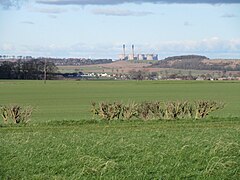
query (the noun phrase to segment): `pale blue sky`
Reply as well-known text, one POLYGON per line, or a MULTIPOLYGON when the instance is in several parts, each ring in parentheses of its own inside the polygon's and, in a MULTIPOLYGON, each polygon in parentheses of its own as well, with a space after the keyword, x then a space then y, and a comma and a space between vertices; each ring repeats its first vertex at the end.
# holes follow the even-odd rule
POLYGON ((13 55, 30 55, 36 57, 42 56, 61 57, 77 57, 110 58, 117 59, 122 50, 122 44, 126 44, 128 53, 132 44, 135 44, 135 49, 136 53, 157 53, 161 59, 173 55, 194 54, 205 55, 211 58, 240 58, 240 1, 211 0, 201 1, 182 0, 178 1, 176 0, 164 1, 169 3, 161 3, 161 0, 145 0, 140 1, 128 0, 129 4, 124 0, 98 0, 79 0, 65 1, 67 0, 31 1, 25 1, 15 6, 8 0, 0 0, 0 54, 13 55), (134 3, 136 2, 149 2, 147 3, 134 3), (191 2, 187 4, 183 2, 191 2))

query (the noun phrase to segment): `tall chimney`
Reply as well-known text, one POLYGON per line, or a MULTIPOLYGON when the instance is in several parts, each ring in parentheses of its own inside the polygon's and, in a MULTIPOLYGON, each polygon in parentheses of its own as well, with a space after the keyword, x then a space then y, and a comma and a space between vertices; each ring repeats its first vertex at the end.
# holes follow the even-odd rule
POLYGON ((126 58, 126 47, 124 43, 123 45, 123 60, 127 59, 126 58))
POLYGON ((132 45, 132 55, 134 61, 134 45, 132 45))

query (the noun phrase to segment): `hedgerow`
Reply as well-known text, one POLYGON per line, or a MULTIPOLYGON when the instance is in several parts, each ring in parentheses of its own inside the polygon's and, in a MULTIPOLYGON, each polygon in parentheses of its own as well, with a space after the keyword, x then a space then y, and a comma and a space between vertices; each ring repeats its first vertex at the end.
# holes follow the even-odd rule
POLYGON ((210 113, 224 107, 224 103, 215 101, 200 100, 192 102, 188 101, 171 101, 167 102, 155 101, 147 101, 138 103, 132 102, 125 104, 121 102, 112 102, 114 103, 108 102, 92 103, 92 111, 94 115, 96 115, 102 119, 109 120, 115 120, 120 119, 125 120, 136 119, 149 120, 160 119, 164 120, 187 119, 202 119, 206 117, 210 113))

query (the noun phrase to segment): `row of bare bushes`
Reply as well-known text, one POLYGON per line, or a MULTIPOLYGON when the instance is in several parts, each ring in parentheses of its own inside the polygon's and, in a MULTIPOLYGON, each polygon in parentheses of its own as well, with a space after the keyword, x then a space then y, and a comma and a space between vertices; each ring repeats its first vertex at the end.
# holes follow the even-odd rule
POLYGON ((92 103, 92 109, 91 111, 102 119, 109 120, 119 119, 124 120, 136 119, 149 120, 156 120, 161 119, 165 120, 184 119, 201 119, 206 117, 209 113, 224 107, 224 103, 214 101, 198 100, 200 101, 189 102, 191 101, 180 101, 162 102, 158 101, 152 102, 142 102, 140 103, 132 102, 125 104, 121 102, 114 102, 112 103, 108 102, 92 103))
POLYGON ((4 123, 6 124, 10 123, 19 124, 25 124, 29 122, 33 111, 34 110, 33 107, 29 106, 24 106, 13 104, 15 105, 4 105, 0 106, 0 114, 2 118, 4 123))

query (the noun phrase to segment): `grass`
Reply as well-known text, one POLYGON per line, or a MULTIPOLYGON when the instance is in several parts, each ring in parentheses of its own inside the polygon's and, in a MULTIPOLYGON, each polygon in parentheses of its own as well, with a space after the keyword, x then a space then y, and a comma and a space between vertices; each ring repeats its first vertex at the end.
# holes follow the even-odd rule
POLYGON ((178 81, 144 81, 140 82, 134 81, 108 81, 104 82, 86 81, 48 81, 45 86, 42 81, 0 81, 0 104, 16 103, 35 106, 37 109, 30 124, 26 126, 11 126, 0 124, 0 179, 239 179, 240 173, 240 95, 240 82, 212 82, 178 81), (132 100, 138 101, 151 100, 179 100, 207 99, 224 101, 227 105, 224 109, 213 114, 207 119, 199 121, 188 120, 172 121, 150 121, 146 122, 136 121, 118 121, 109 123, 92 119, 90 108, 92 101, 110 101, 121 100, 125 102, 132 100))
POLYGON ((194 179, 198 178, 203 179, 238 179, 240 171, 240 156, 239 152, 240 144, 239 131, 240 127, 239 118, 232 121, 222 119, 218 120, 199 122, 180 121, 174 122, 133 122, 97 123, 93 124, 74 122, 69 123, 41 124, 37 126, 4 128, 1 128, 0 133, 1 138, 0 143, 1 152, 0 179, 102 179, 187 179, 185 178, 194 179))
POLYGON ((33 122, 60 120, 68 120, 91 119, 92 117, 90 110, 91 108, 91 102, 110 101, 120 101, 126 102, 134 100, 138 102, 146 100, 148 101, 155 100, 171 101, 172 100, 197 100, 202 99, 220 101, 226 103, 226 107, 222 110, 212 114, 213 116, 226 117, 232 116, 239 117, 240 113, 239 109, 240 105, 240 98, 239 94, 240 90, 240 82, 208 82, 186 81, 105 81, 48 81, 45 86, 42 81, 0 81, 0 104, 7 104, 11 103, 27 105, 31 105, 36 108, 36 112, 33 113, 33 122))

